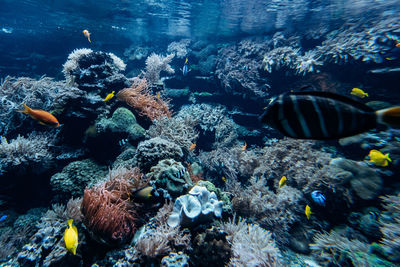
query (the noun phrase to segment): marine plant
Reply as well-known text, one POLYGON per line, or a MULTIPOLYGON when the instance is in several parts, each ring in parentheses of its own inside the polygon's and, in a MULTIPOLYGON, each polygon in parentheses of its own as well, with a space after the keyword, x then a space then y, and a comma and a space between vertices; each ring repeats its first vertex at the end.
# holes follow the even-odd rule
POLYGON ((175 73, 174 69, 168 64, 171 62, 175 55, 174 54, 170 54, 166 56, 163 56, 153 53, 151 55, 147 57, 146 61, 146 65, 145 78, 150 84, 154 84, 159 82, 160 80, 160 73, 161 71, 165 71, 171 74, 175 73))
POLYGON ((135 189, 137 185, 141 184, 142 175, 137 168, 128 171, 124 167, 124 171, 120 170, 114 173, 111 170, 109 174, 110 178, 107 181, 91 188, 86 188, 84 194, 82 202, 81 210, 83 214, 83 222, 91 234, 93 238, 99 242, 111 245, 117 245, 129 242, 136 230, 136 213, 134 204, 129 199, 131 192, 135 189))
POLYGON ((222 223, 222 228, 227 234, 226 238, 231 245, 232 256, 231 257, 228 266, 265 266, 267 267, 282 266, 280 252, 274 241, 270 232, 264 229, 257 224, 249 224, 243 219, 239 217, 237 223, 235 218, 231 219, 227 222, 222 223))
POLYGON ((156 97, 155 95, 152 95, 150 89, 149 89, 147 80, 144 78, 137 77, 132 79, 132 83, 131 87, 123 89, 117 93, 116 97, 120 100, 126 102, 130 106, 138 111, 139 115, 148 117, 152 121, 160 118, 165 116, 170 118, 172 114, 169 108, 168 102, 156 97))

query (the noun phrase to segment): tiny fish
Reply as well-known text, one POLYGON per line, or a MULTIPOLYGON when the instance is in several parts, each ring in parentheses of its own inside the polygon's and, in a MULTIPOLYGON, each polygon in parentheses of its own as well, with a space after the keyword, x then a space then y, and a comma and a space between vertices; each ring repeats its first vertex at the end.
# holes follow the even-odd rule
POLYGON ((122 139, 119 141, 119 145, 122 146, 126 145, 128 143, 128 139, 122 139))
POLYGON ((159 100, 161 97, 161 95, 159 91, 156 95, 156 96, 159 100))
POLYGON ((247 147, 247 143, 245 141, 244 144, 242 147, 242 151, 246 151, 247 147))
POLYGON ((369 153, 368 158, 369 156, 369 161, 377 166, 384 167, 388 166, 389 162, 393 161, 389 158, 389 153, 385 154, 377 150, 371 150, 369 153))
POLYGON ((113 98, 115 93, 115 91, 113 91, 107 95, 104 99, 104 102, 106 102, 113 98))
POLYGON ((73 219, 69 219, 68 222, 68 228, 65 229, 64 238, 65 245, 68 251, 69 251, 74 255, 76 254, 76 250, 78 245, 78 232, 76 226, 72 225, 73 221, 73 219))
POLYGON ((22 103, 24 107, 24 110, 19 110, 16 112, 20 112, 26 114, 27 114, 32 118, 38 121, 39 121, 40 124, 53 127, 59 127, 60 125, 57 119, 50 113, 46 111, 38 109, 33 109, 29 108, 26 104, 22 103))
POLYGON ((196 144, 192 143, 189 148, 189 151, 193 151, 196 147, 196 144))
POLYGON ((310 219, 312 212, 311 213, 311 209, 308 204, 307 206, 306 204, 305 210, 305 214, 308 220, 310 219))
POLYGON ((286 176, 282 176, 282 177, 279 182, 279 188, 280 188, 286 185, 287 180, 286 176))
POLYGON ((225 176, 222 176, 221 178, 223 182, 226 182, 227 180, 225 176))
POLYGON ((136 199, 141 200, 145 200, 149 199, 152 195, 153 187, 151 186, 147 186, 138 190, 133 193, 133 198, 136 199))
POLYGON ((311 196, 314 202, 321 206, 325 206, 326 197, 325 199, 325 197, 320 191, 316 190, 311 193, 311 196))
POLYGON ((189 71, 188 66, 188 58, 186 58, 184 65, 182 69, 183 76, 186 76, 189 71))
POLYGON ((90 37, 91 33, 87 30, 85 30, 87 29, 83 30, 82 34, 83 33, 85 37, 87 37, 88 40, 91 44, 91 40, 90 37))
POLYGON ((302 92, 284 93, 275 98, 267 108, 261 117, 261 122, 266 124, 278 130, 283 134, 293 138, 322 140, 335 139, 355 135, 369 130, 375 128, 379 124, 383 124, 394 127, 400 127, 400 106, 375 111, 364 104, 347 97, 333 93, 325 92, 308 91, 302 92))
POLYGON ((4 221, 8 216, 9 215, 2 215, 4 216, 0 217, 0 222, 4 221))

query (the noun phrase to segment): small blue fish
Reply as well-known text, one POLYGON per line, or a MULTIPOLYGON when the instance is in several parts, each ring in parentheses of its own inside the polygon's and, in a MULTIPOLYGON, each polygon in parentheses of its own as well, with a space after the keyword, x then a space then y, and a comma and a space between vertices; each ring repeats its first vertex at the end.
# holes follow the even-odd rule
POLYGON ((246 65, 242 67, 242 69, 247 71, 248 69, 249 71, 249 66, 246 65))
POLYGON ((188 72, 188 66, 186 63, 183 67, 182 72, 184 77, 185 76, 186 76, 188 72))
POLYGON ((4 221, 8 216, 6 215, 2 215, 4 216, 0 217, 0 222, 4 221))
POLYGON ((121 139, 119 142, 119 144, 121 147, 126 145, 128 143, 128 139, 121 139))
POLYGON ((320 191, 316 190, 311 193, 311 194, 313 201, 317 204, 321 206, 325 206, 326 197, 325 199, 325 197, 320 191))

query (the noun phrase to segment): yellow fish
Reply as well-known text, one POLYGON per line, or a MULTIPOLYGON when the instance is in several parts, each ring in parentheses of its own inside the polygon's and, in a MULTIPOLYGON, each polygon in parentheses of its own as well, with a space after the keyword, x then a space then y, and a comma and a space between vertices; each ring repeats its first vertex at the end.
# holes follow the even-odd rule
POLYGON ((91 41, 90 37, 91 33, 87 30, 85 30, 87 29, 83 30, 82 34, 83 33, 85 37, 87 37, 89 42, 91 43, 91 41))
POLYGON ((106 102, 113 98, 115 93, 115 91, 112 91, 112 93, 109 93, 104 99, 105 103, 106 102))
POLYGON ((159 91, 156 95, 156 96, 159 100, 161 97, 161 95, 159 91))
POLYGON ((247 143, 245 141, 244 144, 242 147, 242 151, 246 151, 247 147, 247 143))
POLYGON ((279 188, 280 188, 286 185, 287 178, 285 177, 287 176, 282 176, 282 177, 279 182, 279 188))
POLYGON ((312 215, 311 209, 308 204, 307 206, 306 204, 305 211, 305 216, 306 214, 308 221, 310 219, 311 213, 312 215))
POLYGON ((78 245, 78 232, 76 226, 74 226, 72 225, 73 221, 73 219, 69 219, 68 222, 68 228, 65 229, 64 237, 65 245, 68 251, 69 251, 74 255, 76 254, 76 250, 78 245))
POLYGON ((389 156, 389 153, 385 154, 377 150, 371 150, 368 156, 370 160, 369 161, 377 166, 384 167, 388 166, 388 163, 392 161, 389 156))
POLYGON ((225 176, 221 176, 223 177, 221 178, 223 182, 227 182, 225 181, 227 180, 225 176))
POLYGON ((368 97, 369 97, 368 93, 365 92, 361 89, 357 88, 353 88, 350 94, 353 95, 354 95, 361 98, 368 97))
POLYGON ((149 199, 152 195, 153 187, 151 186, 147 186, 145 187, 140 189, 133 193, 133 198, 137 200, 142 200, 144 201, 149 199))

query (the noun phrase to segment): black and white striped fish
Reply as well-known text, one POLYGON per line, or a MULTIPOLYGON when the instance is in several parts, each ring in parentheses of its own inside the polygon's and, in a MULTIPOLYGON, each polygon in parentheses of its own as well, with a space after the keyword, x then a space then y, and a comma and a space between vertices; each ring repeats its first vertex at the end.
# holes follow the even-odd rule
POLYGON ((298 92, 284 93, 273 99, 260 119, 264 123, 278 130, 283 134, 290 137, 304 139, 316 139, 320 140, 329 139, 335 139, 355 135, 374 128, 379 124, 384 124, 395 127, 400 127, 400 106, 375 111, 364 104, 344 96, 327 92, 320 92, 311 91, 307 92, 298 92))

